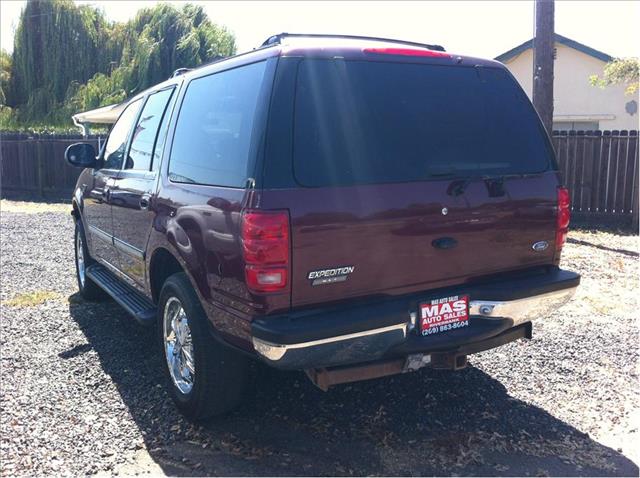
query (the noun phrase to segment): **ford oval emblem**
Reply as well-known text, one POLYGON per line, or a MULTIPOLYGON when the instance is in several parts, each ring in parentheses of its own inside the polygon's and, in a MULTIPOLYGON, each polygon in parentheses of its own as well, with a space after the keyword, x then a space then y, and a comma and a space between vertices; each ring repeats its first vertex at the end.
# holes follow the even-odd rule
POLYGON ((538 241, 532 245, 532 249, 535 251, 539 252, 543 251, 547 249, 549 244, 548 243, 547 241, 538 241))

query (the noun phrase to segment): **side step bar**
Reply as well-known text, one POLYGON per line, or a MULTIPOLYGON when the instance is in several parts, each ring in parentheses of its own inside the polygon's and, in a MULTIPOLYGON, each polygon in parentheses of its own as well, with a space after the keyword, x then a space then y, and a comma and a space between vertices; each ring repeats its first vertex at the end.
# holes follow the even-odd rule
POLYGON ((104 266, 100 264, 93 264, 86 269, 86 275, 108 294, 121 306, 135 318, 141 325, 150 326, 154 324, 156 317, 156 307, 148 298, 131 286, 121 280, 104 266))

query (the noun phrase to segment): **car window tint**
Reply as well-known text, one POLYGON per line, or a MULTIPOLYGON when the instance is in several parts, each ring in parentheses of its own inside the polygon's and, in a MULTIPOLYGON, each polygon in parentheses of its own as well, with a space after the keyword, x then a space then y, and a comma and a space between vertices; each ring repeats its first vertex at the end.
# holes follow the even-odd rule
POLYGON ((169 121, 171 117, 171 112, 176 101, 177 93, 176 94, 172 94, 167 105, 159 127, 153 154, 152 169, 153 171, 157 171, 160 165, 169 127, 169 121))
POLYGON ((130 149, 124 168, 149 171, 152 161, 152 157, 154 146, 159 129, 158 129, 170 98, 173 93, 173 89, 166 89, 150 95, 143 108, 133 133, 130 149))
POLYGON ((236 187, 243 187, 248 176, 249 150, 259 92, 262 84, 266 62, 260 62, 196 79, 189 84, 180 110, 174 135, 169 164, 169 176, 172 181, 236 187))
POLYGON ((416 181, 440 177, 534 173, 548 169, 552 160, 540 123, 526 97, 513 79, 500 69, 492 68, 457 67, 408 63, 305 59, 300 64, 297 81, 294 126, 293 163, 296 180, 302 185, 315 187, 324 186, 416 181))
POLYGON ((103 168, 108 169, 120 169, 122 165, 127 144, 128 137, 140 106, 141 100, 136 100, 128 105, 112 128, 106 143, 104 153, 104 163, 103 168))

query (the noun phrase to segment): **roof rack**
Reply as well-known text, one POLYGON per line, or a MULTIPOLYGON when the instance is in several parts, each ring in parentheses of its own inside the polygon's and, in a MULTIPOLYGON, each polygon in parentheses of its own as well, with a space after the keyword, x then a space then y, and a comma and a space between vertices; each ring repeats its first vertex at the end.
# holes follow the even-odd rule
POLYGON ((188 72, 189 71, 191 71, 191 68, 186 68, 182 67, 184 68, 179 68, 174 71, 170 78, 173 78, 179 76, 188 72))
POLYGON ((277 44, 281 44, 283 39, 290 37, 297 38, 336 38, 362 40, 371 40, 415 46, 437 51, 446 51, 441 45, 429 44, 425 44, 414 42, 394 39, 374 37, 350 35, 330 34, 306 34, 288 33, 284 32, 270 37, 262 43, 261 47, 277 44))

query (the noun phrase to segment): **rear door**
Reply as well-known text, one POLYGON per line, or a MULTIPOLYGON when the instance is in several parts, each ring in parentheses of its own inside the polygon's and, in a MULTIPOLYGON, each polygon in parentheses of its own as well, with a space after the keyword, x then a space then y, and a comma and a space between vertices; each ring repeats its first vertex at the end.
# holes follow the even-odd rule
POLYGON ((119 253, 119 269, 140 285, 144 285, 145 271, 145 251, 155 213, 153 199, 156 188, 161 156, 167 131, 169 105, 174 94, 173 86, 148 95, 133 131, 127 156, 121 172, 114 180, 111 192, 114 238, 114 245, 119 253))
POLYGON ((366 295, 400 294, 464 282, 480 276, 552 262, 557 181, 551 149, 531 104, 515 81, 503 69, 395 62, 304 59, 298 65, 294 109, 292 159, 295 190, 266 192, 266 204, 290 209, 292 229, 292 305, 296 306, 366 295), (534 251, 532 245, 547 240, 548 248, 534 251))

